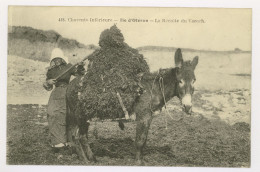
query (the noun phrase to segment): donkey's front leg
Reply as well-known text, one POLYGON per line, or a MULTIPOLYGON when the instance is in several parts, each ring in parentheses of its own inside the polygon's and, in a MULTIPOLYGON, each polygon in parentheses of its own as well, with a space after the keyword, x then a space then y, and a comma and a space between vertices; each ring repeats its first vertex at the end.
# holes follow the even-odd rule
POLYGON ((147 138, 150 125, 152 121, 152 116, 149 112, 143 115, 138 115, 137 118, 136 135, 135 145, 136 149, 136 157, 137 165, 142 165, 143 163, 143 149, 146 143, 147 138))

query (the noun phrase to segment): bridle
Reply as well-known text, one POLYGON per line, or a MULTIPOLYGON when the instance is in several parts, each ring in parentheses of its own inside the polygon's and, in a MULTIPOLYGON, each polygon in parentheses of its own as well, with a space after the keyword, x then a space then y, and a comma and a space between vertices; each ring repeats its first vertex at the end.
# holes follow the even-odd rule
MULTIPOLYGON (((150 101, 150 109, 153 114, 154 112, 152 106, 153 91, 154 89, 155 83, 157 78, 159 77, 158 81, 159 83, 160 90, 162 94, 164 103, 165 110, 167 115, 173 120, 175 121, 179 121, 184 118, 177 119, 179 120, 174 120, 174 119, 170 113, 169 112, 167 108, 167 104, 165 96, 164 82, 164 78, 163 77, 160 73, 160 71, 158 71, 158 73, 155 77, 153 81, 152 87, 150 91, 151 92, 150 101)), ((177 96, 176 91, 177 93, 177 86, 178 82, 176 80, 175 85, 175 90, 174 92, 177 96)), ((165 118, 166 126, 166 130, 167 128, 167 121, 165 118)))
MULTIPOLYGON (((150 91, 150 109, 152 113, 154 112, 152 106, 153 91, 155 86, 156 79, 159 77, 158 81, 159 83, 160 90, 162 94, 164 102, 164 106, 166 110, 167 108, 165 95, 164 84, 164 79, 160 72, 160 70, 159 70, 153 81, 152 87, 150 91)), ((174 82, 176 83, 174 93, 178 92, 177 91, 177 86, 178 82, 174 82)))

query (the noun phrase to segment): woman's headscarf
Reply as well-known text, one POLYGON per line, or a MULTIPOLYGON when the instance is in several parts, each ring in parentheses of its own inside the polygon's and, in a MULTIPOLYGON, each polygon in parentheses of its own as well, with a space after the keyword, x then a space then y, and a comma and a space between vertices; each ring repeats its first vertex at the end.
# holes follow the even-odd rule
POLYGON ((67 64, 68 62, 68 57, 64 56, 64 55, 63 51, 59 48, 54 48, 52 51, 50 61, 50 63, 53 59, 58 58, 62 58, 67 64))

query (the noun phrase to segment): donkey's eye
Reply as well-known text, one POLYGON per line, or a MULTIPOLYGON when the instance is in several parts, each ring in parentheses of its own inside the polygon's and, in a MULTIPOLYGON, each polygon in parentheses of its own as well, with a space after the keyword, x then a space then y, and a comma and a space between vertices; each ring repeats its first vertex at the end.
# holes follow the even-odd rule
POLYGON ((184 85, 184 80, 183 79, 179 81, 180 88, 181 87, 185 86, 184 85))
POLYGON ((193 79, 191 83, 192 88, 193 87, 196 80, 197 79, 193 79))

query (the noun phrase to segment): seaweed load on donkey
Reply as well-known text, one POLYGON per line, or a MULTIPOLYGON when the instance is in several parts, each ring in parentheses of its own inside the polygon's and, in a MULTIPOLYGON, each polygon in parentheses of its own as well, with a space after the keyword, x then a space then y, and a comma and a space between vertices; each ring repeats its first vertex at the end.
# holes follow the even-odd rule
POLYGON ((149 67, 142 54, 139 54, 138 50, 131 48, 128 44, 124 42, 124 36, 115 24, 109 29, 104 30, 100 35, 99 44, 101 48, 95 51, 88 57, 89 63, 86 74, 81 80, 80 86, 74 88, 75 90, 80 92, 78 95, 81 105, 77 106, 81 108, 82 112, 90 118, 95 117, 101 119, 111 119, 123 117, 123 115, 127 112, 131 113, 132 107, 135 100, 142 92, 142 86, 140 83, 141 78, 144 73, 149 73, 149 67), (80 87, 80 91, 76 89, 80 87))

